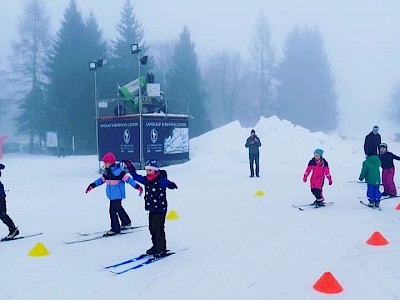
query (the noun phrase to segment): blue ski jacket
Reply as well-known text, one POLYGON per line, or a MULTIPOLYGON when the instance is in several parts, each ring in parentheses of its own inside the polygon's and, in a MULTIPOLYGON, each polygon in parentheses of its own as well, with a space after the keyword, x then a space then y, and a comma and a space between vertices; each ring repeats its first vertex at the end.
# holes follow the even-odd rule
POLYGON ((109 200, 116 200, 125 199, 126 195, 125 194, 125 183, 131 184, 130 185, 138 190, 140 187, 132 177, 123 170, 123 166, 120 164, 113 164, 110 168, 105 170, 105 173, 101 177, 94 181, 96 187, 106 183, 106 194, 109 200))

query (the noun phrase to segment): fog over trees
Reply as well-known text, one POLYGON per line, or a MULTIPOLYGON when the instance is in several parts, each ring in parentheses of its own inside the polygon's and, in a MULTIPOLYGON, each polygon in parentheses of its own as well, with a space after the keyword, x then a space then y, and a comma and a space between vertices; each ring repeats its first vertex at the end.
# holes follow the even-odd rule
MULTIPOLYGON (((32 152, 34 138, 43 139, 47 131, 57 132, 66 141, 71 141, 74 136, 77 149, 82 153, 93 153, 95 149, 95 106, 93 82, 94 74, 87 69, 88 61, 103 59, 105 64, 96 72, 98 99, 107 99, 117 97, 118 87, 138 78, 138 56, 131 53, 130 45, 136 42, 141 50, 139 56, 148 55, 148 63, 141 68, 141 75, 152 72, 159 83, 166 99, 169 113, 190 114, 190 136, 194 137, 217 127, 238 119, 244 126, 253 126, 262 117, 277 116, 314 131, 337 131, 340 116, 336 79, 331 66, 323 36, 317 27, 299 26, 292 28, 285 40, 282 54, 274 48, 271 38, 273 32, 264 13, 255 16, 253 31, 248 33, 252 40, 246 56, 233 49, 225 49, 209 55, 200 63, 195 41, 192 37, 190 27, 183 26, 174 39, 146 42, 149 38, 143 28, 140 15, 136 13, 133 0, 126 0, 120 10, 120 21, 115 25, 117 34, 106 39, 103 34, 102 25, 97 20, 95 12, 83 15, 76 0, 70 0, 66 7, 59 27, 55 35, 51 37, 48 11, 42 0, 28 0, 18 26, 18 34, 12 42, 12 54, 9 59, 10 71, 1 70, 0 81, 10 86, 12 92, 5 97, 3 92, 1 97, 18 103, 19 108, 14 119, 19 133, 29 135, 32 152)), ((391 114, 394 120, 399 120, 400 94, 398 87, 393 89, 391 114)), ((11 113, 0 104, 0 115, 11 113)), ((68 142, 67 148, 71 148, 72 144, 68 142)))
POLYGON ((277 76, 279 82, 277 107, 277 115, 285 119, 291 120, 295 124, 300 125, 313 131, 330 131, 336 129, 337 125, 338 113, 337 104, 338 98, 335 89, 335 82, 324 50, 322 37, 317 29, 303 28, 305 29, 295 28, 289 35, 285 44, 283 59, 278 67, 277 76))
POLYGON ((42 138, 46 130, 44 121, 46 118, 44 107, 45 107, 45 98, 46 86, 48 82, 47 70, 48 66, 48 56, 50 51, 51 39, 49 29, 49 17, 42 3, 38 1, 31 1, 25 8, 23 15, 18 25, 19 39, 12 43, 13 54, 10 59, 10 63, 13 72, 10 74, 9 83, 12 84, 17 94, 22 98, 19 102, 20 114, 16 119, 16 123, 19 133, 29 135, 29 147, 31 152, 35 136, 42 138))

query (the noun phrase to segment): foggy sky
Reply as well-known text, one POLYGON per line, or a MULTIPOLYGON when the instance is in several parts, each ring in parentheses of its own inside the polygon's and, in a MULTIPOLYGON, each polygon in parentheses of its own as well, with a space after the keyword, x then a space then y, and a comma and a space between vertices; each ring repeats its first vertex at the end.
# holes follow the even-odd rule
MULTIPOLYGON (((270 25, 274 47, 280 54, 286 34, 297 25, 317 26, 323 37, 326 50, 336 82, 337 90, 340 98, 339 107, 342 111, 341 128, 346 134, 361 133, 368 133, 375 124, 381 125, 382 133, 398 131, 387 122, 383 112, 393 88, 400 80, 400 19, 398 15, 400 8, 400 2, 394 0, 380 1, 365 0, 361 1, 281 0, 262 1, 208 0, 197 1, 191 0, 154 0, 150 1, 133 1, 136 15, 143 26, 146 42, 177 38, 185 25, 189 28, 201 61, 214 52, 224 49, 235 51, 247 55, 256 20, 262 10, 270 25)), ((76 0, 85 17, 92 9, 106 38, 115 34, 115 27, 120 19, 120 13, 124 0, 76 0)), ((5 56, 9 51, 9 41, 15 36, 16 20, 22 13, 23 6, 28 0, 2 1, 0 3, 0 63, 4 67, 5 56)), ((68 0, 45 0, 47 10, 51 13, 53 32, 57 30, 68 0)))

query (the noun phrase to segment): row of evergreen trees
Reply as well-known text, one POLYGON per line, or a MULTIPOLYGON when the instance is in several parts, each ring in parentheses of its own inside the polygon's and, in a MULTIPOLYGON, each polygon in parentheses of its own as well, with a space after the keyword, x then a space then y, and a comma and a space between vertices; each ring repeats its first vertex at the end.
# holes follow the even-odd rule
POLYGON ((118 37, 109 42, 105 40, 94 15, 84 18, 75 1, 71 0, 65 10, 61 26, 54 38, 49 33, 49 18, 41 0, 31 0, 26 7, 19 26, 19 41, 13 44, 12 66, 14 71, 12 81, 19 93, 24 96, 21 107, 22 113, 17 119, 20 132, 29 134, 33 143, 34 136, 43 136, 46 131, 57 131, 69 147, 73 136, 78 151, 95 152, 95 110, 93 78, 87 67, 89 62, 101 58, 108 62, 96 73, 99 99, 116 97, 118 83, 122 85, 136 78, 138 74, 137 57, 130 52, 130 45, 137 42, 143 55, 148 53, 150 57, 148 64, 141 69, 142 74, 151 69, 156 76, 156 81, 161 83, 170 113, 187 113, 193 117, 190 126, 190 137, 198 136, 216 126, 238 119, 246 125, 254 125, 261 116, 276 115, 313 130, 334 130, 337 124, 337 94, 327 58, 324 51, 322 38, 317 29, 294 29, 287 38, 282 60, 278 60, 272 47, 269 26, 262 14, 256 24, 250 58, 245 60, 238 54, 223 52, 210 57, 200 70, 194 43, 191 38, 188 28, 184 27, 177 41, 160 42, 150 46, 144 41, 144 33, 130 0, 126 0, 121 12, 121 19, 117 26, 118 37))

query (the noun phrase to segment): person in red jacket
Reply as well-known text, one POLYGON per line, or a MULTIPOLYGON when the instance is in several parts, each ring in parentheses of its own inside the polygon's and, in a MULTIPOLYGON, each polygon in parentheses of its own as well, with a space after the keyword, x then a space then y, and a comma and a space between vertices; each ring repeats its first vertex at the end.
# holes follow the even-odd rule
POLYGON ((306 182, 309 175, 312 173, 310 183, 312 193, 315 197, 315 202, 314 202, 316 206, 324 206, 324 199, 322 190, 323 188, 325 176, 328 180, 329 185, 332 185, 332 179, 328 163, 323 157, 323 149, 316 149, 314 152, 314 157, 310 160, 303 176, 303 182, 306 182))

